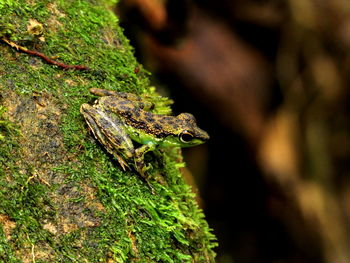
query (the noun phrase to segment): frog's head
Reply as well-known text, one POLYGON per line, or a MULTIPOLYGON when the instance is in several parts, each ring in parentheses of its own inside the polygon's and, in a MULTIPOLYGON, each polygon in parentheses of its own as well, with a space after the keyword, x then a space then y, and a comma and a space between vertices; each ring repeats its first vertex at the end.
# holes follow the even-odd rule
POLYGON ((179 120, 180 124, 180 129, 177 130, 177 136, 176 140, 180 147, 189 147, 198 145, 206 142, 209 138, 209 137, 208 133, 204 131, 197 126, 195 118, 192 114, 188 113, 182 113, 175 117, 179 120))

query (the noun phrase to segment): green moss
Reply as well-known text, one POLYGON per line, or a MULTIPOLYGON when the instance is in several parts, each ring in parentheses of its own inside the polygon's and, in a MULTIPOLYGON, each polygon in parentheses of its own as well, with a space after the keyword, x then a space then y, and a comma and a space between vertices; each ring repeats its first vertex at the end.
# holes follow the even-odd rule
MULTIPOLYGON (((19 102, 8 113, 19 125, 22 132, 28 119, 38 130, 38 134, 27 134, 22 138, 20 133, 10 129, 9 119, 3 119, 3 130, 0 123, 0 133, 5 144, 0 149, 0 216, 5 215, 16 225, 10 233, 10 238, 0 231, 0 250, 6 250, 4 262, 18 262, 30 258, 32 250, 45 253, 35 262, 100 262, 112 257, 116 262, 212 262, 214 257, 212 249, 216 244, 201 211, 195 202, 189 186, 185 184, 178 169, 179 152, 175 149, 165 152, 150 153, 147 157, 154 167, 154 179, 151 183, 156 191, 154 195, 135 171, 122 172, 117 163, 90 134, 79 110, 81 103, 92 102, 94 98, 88 91, 92 86, 129 92, 155 94, 150 86, 148 77, 149 73, 142 69, 136 74, 134 69, 139 66, 133 55, 133 51, 118 24, 118 20, 108 7, 116 1, 66 1, 7 1, 0 2, 0 15, 3 19, 0 24, 0 36, 4 36, 29 49, 37 49, 49 56, 54 56, 63 63, 89 66, 90 71, 65 71, 55 66, 47 64, 40 59, 17 51, 4 44, 0 46, 0 73, 5 72, 0 79, 0 92, 16 98, 19 102), (27 26, 30 19, 35 19, 44 26, 43 41, 27 32, 27 26), (26 147, 35 154, 25 156, 26 147), (37 107, 33 100, 44 100, 37 107)), ((168 112, 167 101, 160 103, 159 111, 168 112)))
POLYGON ((0 262, 3 262, 16 263, 20 262, 15 256, 13 251, 6 238, 2 226, 0 229, 0 262))

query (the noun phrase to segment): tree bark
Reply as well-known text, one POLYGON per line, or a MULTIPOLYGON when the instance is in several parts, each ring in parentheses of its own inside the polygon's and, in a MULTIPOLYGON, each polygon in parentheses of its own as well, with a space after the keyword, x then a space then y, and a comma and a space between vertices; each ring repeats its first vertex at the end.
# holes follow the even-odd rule
POLYGON ((102 0, 59 1, 41 0, 23 1, 9 0, 0 3, 0 101, 0 261, 9 262, 214 262, 215 241, 189 187, 183 180, 180 173, 181 155, 176 148, 151 154, 147 158, 157 172, 157 178, 151 180, 155 195, 135 171, 123 172, 118 164, 91 135, 79 110, 81 103, 92 103, 95 97, 89 93, 89 88, 95 87, 128 92, 155 94, 149 83, 148 74, 137 62, 130 47, 119 26, 117 17, 110 11, 114 1, 102 0), (37 52, 49 58, 27 53, 25 49, 37 52), (79 65, 74 69, 68 69, 61 65, 79 65), (60 64, 50 63, 51 58, 60 64))

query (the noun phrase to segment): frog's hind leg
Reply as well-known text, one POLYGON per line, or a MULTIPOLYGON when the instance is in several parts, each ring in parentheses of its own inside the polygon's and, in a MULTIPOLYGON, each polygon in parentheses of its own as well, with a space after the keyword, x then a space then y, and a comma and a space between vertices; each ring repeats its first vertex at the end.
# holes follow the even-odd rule
POLYGON ((131 140, 123 128, 123 123, 115 116, 111 116, 107 115, 105 111, 101 109, 93 107, 88 104, 83 104, 80 110, 84 117, 88 125, 94 136, 104 147, 107 151, 116 158, 124 171, 128 168, 130 169, 129 165, 125 160, 132 158, 134 154, 134 150, 133 145, 131 140))
POLYGON ((91 128, 91 122, 90 125, 90 129, 94 135, 98 140, 102 144, 104 145, 106 150, 112 155, 116 158, 123 170, 126 171, 128 168, 130 171, 130 167, 124 159, 124 158, 119 155, 115 152, 115 150, 112 145, 111 145, 103 134, 97 129, 91 128))

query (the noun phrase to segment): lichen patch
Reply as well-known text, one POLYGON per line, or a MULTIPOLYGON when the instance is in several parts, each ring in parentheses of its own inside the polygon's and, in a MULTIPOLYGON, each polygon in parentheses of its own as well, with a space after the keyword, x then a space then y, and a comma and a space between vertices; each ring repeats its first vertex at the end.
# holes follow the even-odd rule
POLYGON ((66 14, 60 11, 57 6, 56 3, 49 3, 48 5, 47 3, 47 8, 50 12, 58 17, 65 17, 66 15, 66 14))
POLYGON ((51 13, 52 14, 46 22, 47 22, 49 30, 56 30, 59 28, 63 27, 63 25, 59 20, 60 18, 64 18, 66 15, 58 9, 57 5, 54 3, 49 3, 47 6, 47 8, 51 13))
POLYGON ((29 19, 29 22, 27 26, 27 31, 29 34, 37 36, 43 34, 43 24, 39 23, 36 19, 29 19))
POLYGON ((0 215, 0 223, 2 226, 6 239, 9 240, 11 239, 11 234, 12 230, 16 227, 16 223, 10 219, 7 215, 1 214, 0 215))
POLYGON ((48 222, 50 223, 47 223, 43 225, 43 229, 44 229, 55 235, 55 233, 56 235, 58 231, 56 226, 52 223, 48 222))

